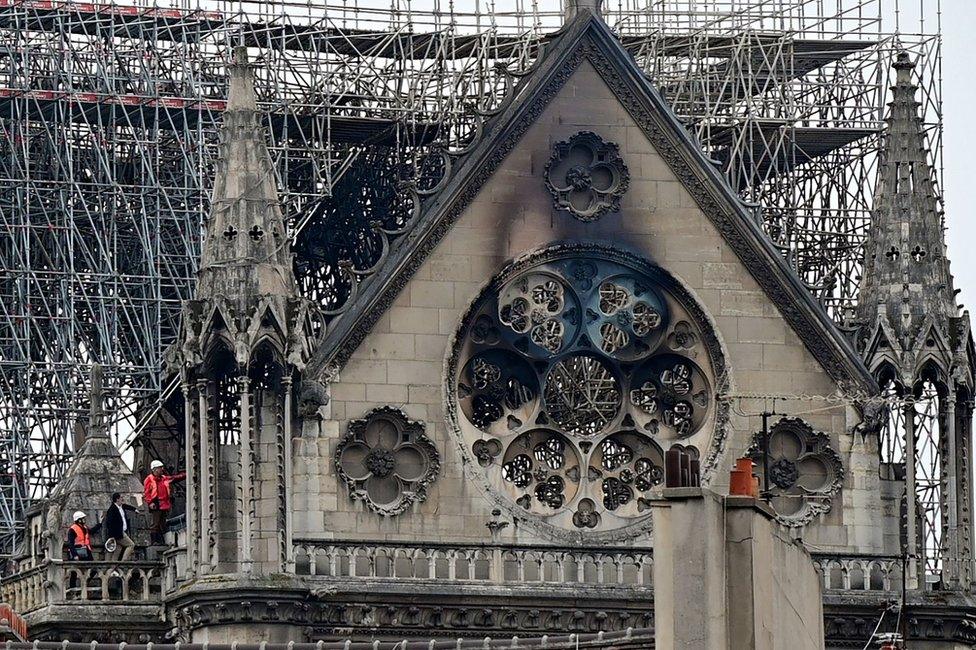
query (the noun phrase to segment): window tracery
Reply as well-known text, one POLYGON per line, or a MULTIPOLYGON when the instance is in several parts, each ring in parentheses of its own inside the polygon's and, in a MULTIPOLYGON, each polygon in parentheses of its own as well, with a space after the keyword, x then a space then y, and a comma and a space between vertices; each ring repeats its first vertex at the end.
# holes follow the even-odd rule
MULTIPOLYGON (((792 527, 802 526, 810 522, 817 516, 830 511, 832 498, 840 491, 844 474, 841 458, 833 447, 827 434, 813 430, 811 426, 799 418, 783 418, 769 429, 767 468, 768 472, 767 490, 770 494, 770 502, 781 522, 792 527)), ((763 454, 762 447, 762 433, 756 433, 748 454, 761 466, 763 454)))
POLYGON ((405 511, 414 503, 425 501, 427 488, 435 481, 440 465, 440 458, 435 446, 425 434, 421 423, 409 420, 403 412, 391 407, 381 407, 370 412, 362 419, 351 421, 347 433, 338 445, 335 456, 335 465, 338 474, 347 485, 353 498, 362 501, 369 509, 386 516, 395 515, 405 511))
POLYGON ((648 498, 664 481, 664 450, 678 443, 702 455, 706 476, 722 448, 726 404, 717 398, 725 361, 704 313, 682 287, 663 271, 621 251, 586 245, 555 246, 511 265, 483 291, 464 317, 449 363, 448 412, 463 452, 489 492, 502 505, 555 533, 604 537, 626 537, 649 527, 648 498))

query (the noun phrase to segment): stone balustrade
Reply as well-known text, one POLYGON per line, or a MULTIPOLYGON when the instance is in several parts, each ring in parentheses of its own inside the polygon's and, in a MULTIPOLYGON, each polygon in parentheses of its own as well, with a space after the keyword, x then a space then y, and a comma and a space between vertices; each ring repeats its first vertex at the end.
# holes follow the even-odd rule
POLYGON ((823 580, 824 592, 900 592, 902 588, 902 558, 895 556, 859 555, 813 554, 814 563, 823 580))
POLYGON ((45 605, 48 601, 45 584, 48 580, 47 564, 42 565, 4 578, 0 581, 0 601, 9 604, 14 611, 20 614, 27 613, 45 605))
POLYGON ((19 613, 27 613, 48 605, 59 604, 82 603, 160 604, 162 600, 163 576, 163 566, 157 562, 114 562, 104 561, 82 562, 69 562, 57 560, 46 562, 37 567, 8 577, 0 581, 0 600, 7 602, 19 613))
POLYGON ((578 548, 392 543, 387 544, 304 540, 295 542, 296 571, 298 575, 351 579, 388 579, 398 581, 442 581, 474 583, 489 585, 564 585, 583 584, 651 591, 652 587, 652 553, 650 549, 619 548, 578 548))

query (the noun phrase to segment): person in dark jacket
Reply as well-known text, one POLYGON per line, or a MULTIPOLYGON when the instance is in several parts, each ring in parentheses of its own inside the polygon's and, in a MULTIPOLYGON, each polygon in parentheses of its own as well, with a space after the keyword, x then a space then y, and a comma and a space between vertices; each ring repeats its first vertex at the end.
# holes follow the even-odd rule
POLYGON ((132 508, 125 504, 123 495, 113 492, 112 501, 105 514, 103 522, 103 527, 106 546, 113 546, 109 543, 110 539, 114 540, 114 549, 110 551, 107 558, 111 561, 127 561, 134 551, 135 545, 129 534, 131 530, 130 522, 126 510, 132 508))

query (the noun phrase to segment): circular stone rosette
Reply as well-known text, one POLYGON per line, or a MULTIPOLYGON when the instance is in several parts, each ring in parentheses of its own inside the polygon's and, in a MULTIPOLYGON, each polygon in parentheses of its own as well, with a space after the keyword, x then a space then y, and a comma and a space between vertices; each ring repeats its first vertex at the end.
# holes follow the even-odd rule
POLYGON ((728 406, 723 399, 724 356, 709 319, 690 293, 668 273, 631 254, 595 245, 569 244, 547 248, 511 263, 483 289, 464 316, 452 344, 445 390, 448 418, 470 474, 497 504, 554 539, 600 541, 625 540, 650 529, 650 500, 664 485, 664 452, 675 445, 700 456, 704 482, 711 476, 724 445, 728 406))

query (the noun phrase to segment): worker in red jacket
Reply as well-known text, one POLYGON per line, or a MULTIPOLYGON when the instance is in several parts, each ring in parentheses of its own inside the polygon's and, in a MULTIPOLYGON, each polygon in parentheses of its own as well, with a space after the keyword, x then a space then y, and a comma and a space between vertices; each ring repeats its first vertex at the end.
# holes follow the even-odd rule
POLYGON ((171 490, 171 483, 185 479, 185 472, 169 475, 164 474, 164 464, 158 460, 153 460, 150 467, 152 472, 144 479, 144 498, 151 515, 150 539, 152 544, 164 544, 163 535, 167 528, 167 520, 168 514, 172 507, 171 490))

